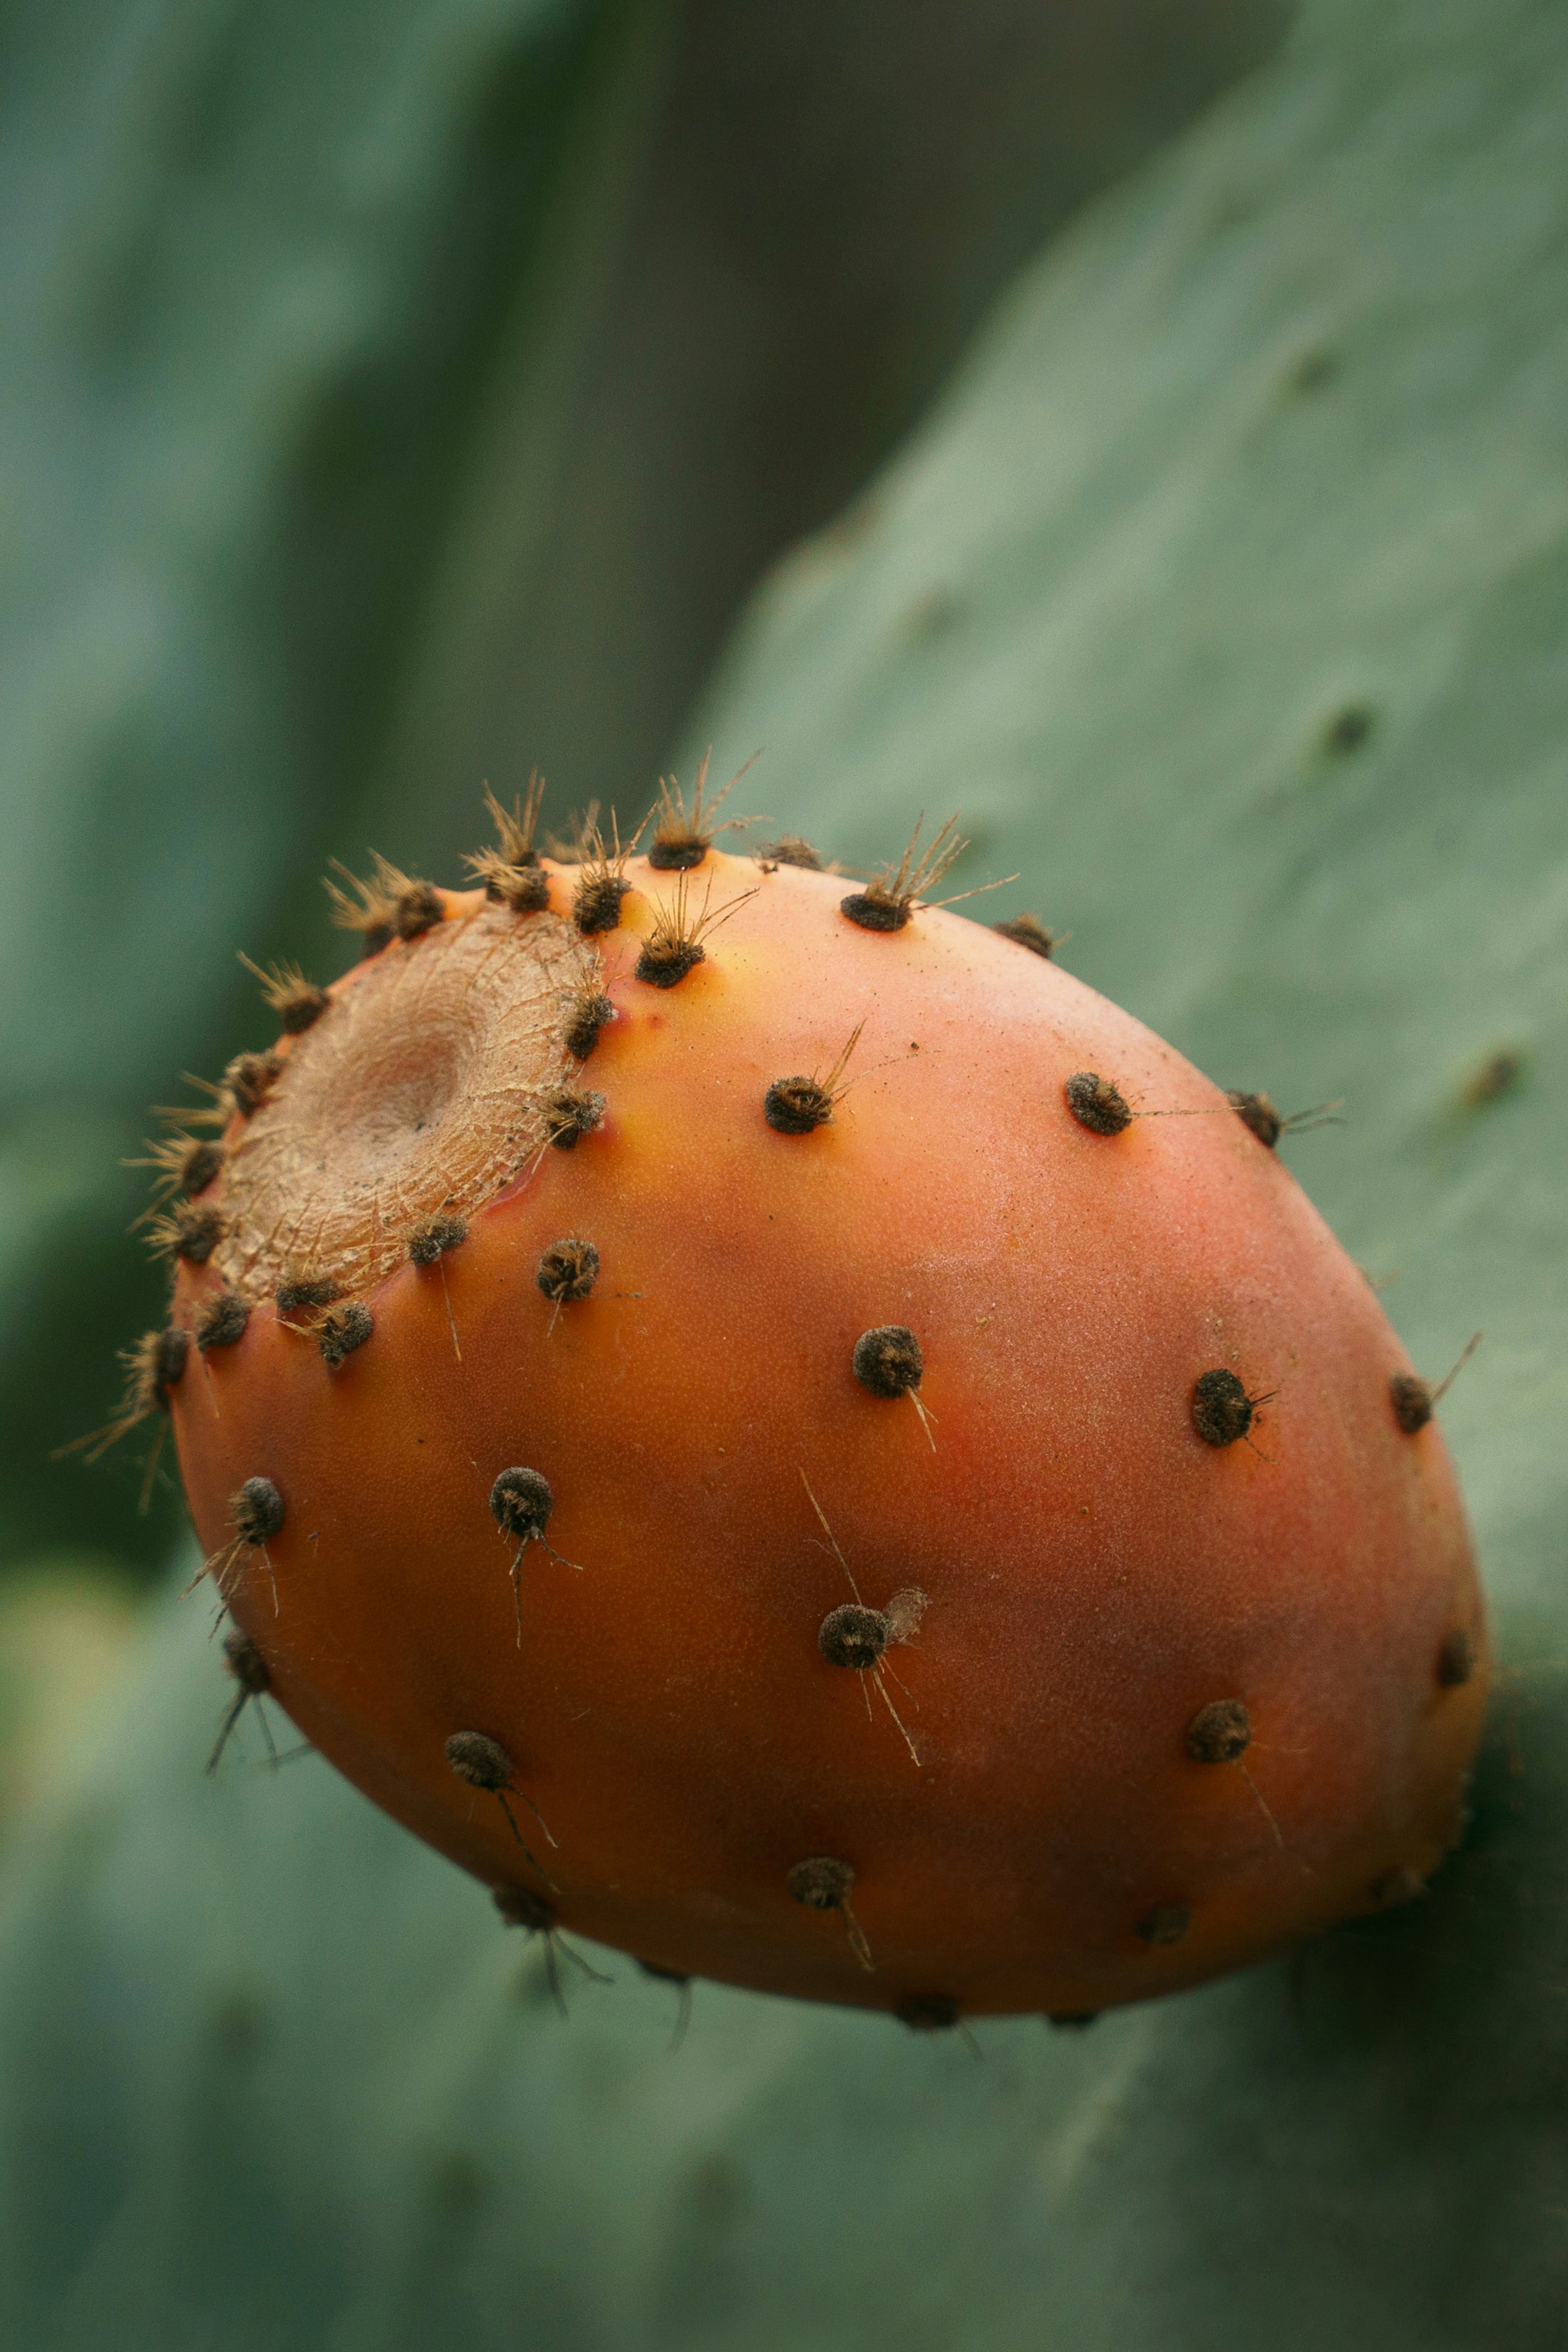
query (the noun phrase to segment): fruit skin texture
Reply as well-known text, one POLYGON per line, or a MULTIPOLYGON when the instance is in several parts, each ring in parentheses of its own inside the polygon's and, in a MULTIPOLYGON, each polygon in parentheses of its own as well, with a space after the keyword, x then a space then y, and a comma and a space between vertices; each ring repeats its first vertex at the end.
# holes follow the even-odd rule
MULTIPOLYGON (((228 1572, 232 1613, 265 1653, 276 1695, 310 1740, 404 1823, 489 1884, 548 1885, 564 1924, 671 1969, 816 1999, 894 2008, 940 1993, 966 2011, 1095 2011, 1215 1976, 1312 1928, 1418 1887, 1452 1840, 1485 1699, 1484 1636, 1467 1530, 1440 1433, 1398 1430, 1387 1383, 1407 1362, 1372 1291, 1282 1166, 1180 1055, 1066 972, 955 914, 921 909, 902 931, 870 934, 843 918, 841 879, 710 853, 696 875, 663 877, 635 862, 621 926, 590 943, 615 1010, 585 1072, 607 1110, 573 1152, 532 1151, 435 1270, 405 1264, 368 1290, 374 1335, 335 1370, 266 1303, 174 1392, 174 1423, 196 1526, 214 1556, 232 1540, 227 1500, 248 1476, 272 1478, 289 1512, 279 1538, 228 1572), (854 1591, 825 1541, 813 1496, 869 1605, 916 1587, 928 1600, 918 1634, 888 1653, 883 1692, 822 1657, 817 1629, 854 1591), (675 989, 635 979, 639 946, 680 880, 734 909, 675 989), (829 1066, 863 1018, 847 1097, 813 1134, 779 1135, 763 1115, 771 1083, 829 1066), (920 1402, 868 1395, 850 1369, 859 1334, 885 1323, 911 1328, 924 1355, 920 1402), (790 1901, 785 1877, 806 1856, 847 1861, 874 1971, 860 1966, 843 1916, 790 1901), (1226 1367, 1261 1402, 1248 1440, 1216 1450, 1194 1429, 1194 1382, 1226 1367), (554 1513, 518 1559, 488 1506, 495 1477, 520 1465, 550 1481, 554 1513), (470 1728, 500 1741, 514 1762, 510 1810, 453 1775, 445 1743, 470 1728), (535 1280, 542 1253, 566 1235, 592 1241, 602 1266, 590 1297, 553 1307, 535 1280), (1183 1745, 1193 1716, 1227 1698, 1246 1705, 1253 1740, 1237 1762, 1198 1763, 1183 1745), (1067 1109, 1065 1082, 1083 1069, 1111 1078, 1139 1116, 1118 1136, 1090 1133, 1067 1109), (1458 1626, 1484 1661, 1461 1686, 1439 1684, 1438 1650, 1458 1626)), ((220 1274, 181 1265, 174 1319, 193 1322, 220 1274)), ((527 928, 476 894, 446 896, 447 921, 527 928)), ((311 1051, 380 958, 341 982, 332 1011, 283 1055, 311 1051)), ((551 868, 554 917, 570 910, 572 869, 551 868)), ((394 1061, 405 1075, 422 1048, 405 1023, 394 1061)), ((428 934, 381 957, 428 954, 428 934)))

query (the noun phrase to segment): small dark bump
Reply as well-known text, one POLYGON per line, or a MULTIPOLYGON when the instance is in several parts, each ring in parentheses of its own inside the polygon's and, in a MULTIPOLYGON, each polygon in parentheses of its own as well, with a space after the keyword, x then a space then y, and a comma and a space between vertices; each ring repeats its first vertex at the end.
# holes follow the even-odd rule
POLYGON ((510 1782, 513 1768, 510 1757, 499 1741, 478 1730, 459 1730, 449 1736, 445 1744, 445 1759, 453 1772, 469 1785, 490 1793, 505 1790, 510 1782))
POLYGON ((1433 1418, 1434 1402, 1429 1384, 1415 1373, 1398 1371, 1390 1376, 1389 1395, 1394 1417, 1400 1430, 1408 1434, 1418 1433, 1433 1418))
POLYGON ((287 1316, 302 1310, 316 1310, 331 1306, 341 1296, 341 1286, 331 1277, 300 1277, 286 1279, 279 1284, 275 1294, 275 1306, 279 1316, 287 1316))
POLYGON ((1187 1726, 1184 1739, 1186 1752, 1192 1759, 1204 1764, 1218 1764, 1237 1760, 1250 1745, 1252 1734, 1248 1709, 1237 1699, 1221 1699, 1207 1704, 1196 1713, 1187 1726))
POLYGON ((1446 1633, 1439 1646, 1436 1662, 1436 1681, 1445 1688, 1461 1687, 1472 1679, 1478 1664, 1476 1646, 1469 1633, 1464 1628, 1455 1627, 1446 1633))
POLYGON ((786 1873, 785 1885, 792 1898, 806 1907, 826 1911, 846 1906, 854 1888, 856 1874, 851 1865, 832 1856, 813 1856, 797 1863, 786 1873))
POLYGON ((690 937, 650 935, 644 944, 635 967, 635 978, 661 989, 671 989, 706 959, 706 951, 699 940, 690 937))
POLYGON ((1332 757, 1345 757, 1360 750, 1371 737, 1375 726, 1376 713, 1372 706, 1363 701, 1347 705, 1332 716, 1322 730, 1321 740, 1323 751, 1332 757))
POLYGON ((1047 960, 1052 958, 1057 937, 1032 914, 1025 913, 1015 918, 996 922, 993 927, 996 934, 1047 960))
POLYGON ((662 839, 656 836, 647 852, 647 864, 656 870, 675 872, 692 870, 701 864, 711 845, 710 839, 699 835, 685 835, 662 839))
MULTIPOLYGON (((556 1926, 558 1915, 553 1906, 542 1896, 522 1886, 508 1885, 493 1889, 493 1900, 505 1923, 532 1933, 551 1934, 556 1926)), ((448 1761, 453 1761, 450 1740, 447 1746, 448 1761)), ((461 1769, 454 1761, 453 1769, 461 1769)), ((455 1738, 463 1738, 466 1735, 458 1734, 455 1738)))
POLYGON ((831 1665, 865 1671, 876 1667, 889 1645, 892 1632, 886 1613, 854 1601, 837 1606, 822 1621, 817 1638, 820 1654, 831 1665))
POLYGON ((247 1635, 237 1630, 225 1635, 223 1645, 226 1668, 247 1696, 261 1696, 270 1692, 272 1677, 266 1660, 256 1643, 247 1635))
POLYGON ((185 1207, 177 1212, 173 1221, 173 1245, 175 1255, 194 1265, 205 1265, 226 1231, 226 1222, 219 1209, 209 1207, 185 1207))
POLYGON ((422 935, 444 918, 444 901, 441 893, 428 881, 416 880, 399 893, 395 901, 393 927, 400 940, 409 941, 422 935))
POLYGON ((595 1049, 602 1029, 615 1018, 615 1007, 608 995, 589 984, 579 991, 571 1002, 569 1024, 564 1040, 566 1050, 575 1060, 584 1061, 590 1057, 595 1049))
POLYGON ((1131 1123, 1134 1113, 1115 1084, 1090 1071, 1074 1073, 1065 1083, 1064 1092, 1068 1109, 1079 1123, 1098 1135, 1110 1137, 1121 1133, 1131 1123))
POLYGON ((467 1239, 468 1229, 468 1221, 462 1216, 448 1214, 431 1214, 417 1223, 409 1234, 407 1246, 409 1260, 420 1266, 434 1265, 444 1254, 459 1245, 467 1239))
POLYGON ((876 932, 888 933, 902 929, 909 923, 913 909, 911 900, 868 890, 848 894, 840 900, 840 911, 858 927, 876 932))
POLYGON ((238 1112, 247 1118, 253 1115, 266 1099, 278 1077, 282 1066, 279 1055, 268 1052, 242 1054, 231 1060, 225 1072, 225 1081, 238 1112))
POLYGON ((907 1327, 887 1326, 870 1328, 858 1339, 851 1357, 854 1376, 870 1393, 885 1399, 898 1399, 920 1386, 923 1374, 923 1357, 917 1339, 907 1327))
POLYGON ((1265 1148, 1273 1150, 1277 1145, 1285 1124, 1267 1093, 1229 1089, 1226 1097, 1241 1121, 1265 1148))
POLYGON ((352 1302, 329 1309, 317 1328, 318 1346, 323 1360, 329 1368, 336 1368, 372 1337, 374 1328, 374 1317, 370 1309, 360 1302, 352 1302))
POLYGON ((276 1483, 259 1475, 247 1480, 229 1500, 229 1512, 232 1524, 242 1539, 252 1546, 260 1546, 279 1535, 285 1521, 285 1503, 276 1483))
POLYGON ((1338 353, 1321 347, 1309 350, 1300 355, 1288 373, 1287 383, 1289 389, 1300 394, 1312 394, 1324 389, 1337 378, 1341 372, 1342 362, 1338 353))
POLYGON ((363 929, 362 937, 362 960, 370 958, 379 952, 389 944, 394 935, 391 924, 384 921, 368 924, 363 929))
POLYGON ((1522 1078, 1525 1057, 1514 1048, 1501 1048, 1484 1058, 1467 1077, 1461 1086, 1459 1098, 1465 1107, 1473 1109, 1483 1108, 1512 1091, 1522 1078))
POLYGON ((580 1301, 590 1296, 600 1268, 600 1255, 594 1243, 579 1238, 569 1238, 552 1244, 542 1255, 536 1273, 537 1285, 546 1298, 556 1304, 580 1301))
POLYGON ((197 1347, 204 1355, 211 1349, 235 1345, 244 1334, 249 1318, 250 1307, 236 1292, 225 1289, 214 1296, 200 1312, 195 1327, 197 1347))
POLYGON ((811 871, 822 871, 822 860, 813 845, 803 837, 785 835, 770 844, 760 845, 754 853, 758 863, 766 869, 783 865, 811 871))
POLYGON ((912 2031, 922 2032, 951 2030, 959 2024, 961 2014, 960 2004, 954 1997, 942 1993, 927 1993, 909 1997, 898 2004, 893 2012, 898 2021, 912 2031))
POLYGON ((1205 1444, 1217 1448, 1228 1446, 1246 1437, 1252 1425, 1254 1408, 1240 1380, 1234 1372, 1223 1368, 1205 1372, 1195 1381, 1192 1400, 1192 1419, 1197 1433, 1205 1444))
POLYGON ((590 871, 579 884, 574 896, 573 915, 577 929, 585 936, 594 936, 615 929, 621 922, 622 902, 633 886, 623 876, 590 871))
POLYGON ((1388 1870, 1377 1879, 1370 1891, 1373 1902, 1380 1908, 1392 1908, 1418 1899, 1426 1893, 1426 1881, 1421 1874, 1410 1866, 1400 1866, 1388 1870))
POLYGON ((190 1334, 183 1326, 169 1326, 157 1334, 152 1358, 152 1369, 159 1402, 168 1411, 167 1390, 180 1382, 188 1360, 190 1334))
POLYGON ((198 1194, 215 1180, 224 1167, 225 1156, 223 1147, 213 1140, 197 1142, 184 1158, 179 1171, 180 1189, 188 1196, 198 1194))
POLYGON ((490 1510, 504 1533, 524 1543, 542 1538, 553 1509, 553 1492, 547 1479, 535 1469, 519 1466, 504 1470, 494 1481, 489 1497, 490 1510))
POLYGON ((819 1082, 802 1075, 774 1082, 766 1091, 763 1103, 764 1117, 769 1126, 781 1134, 795 1136, 809 1134, 833 1119, 834 1096, 819 1082))
POLYGON ((1137 1923, 1135 1932, 1142 1941, 1155 1947, 1170 1946, 1184 1940, 1190 1928, 1193 1915, 1190 1904, 1178 1900, 1158 1904, 1137 1923))
POLYGON ((561 1087, 547 1097, 543 1105, 548 1141, 559 1150, 573 1150, 582 1136, 594 1130, 602 1123, 605 1108, 605 1097, 598 1091, 561 1087))
POLYGON ((1087 2011, 1083 2012, 1048 2012, 1045 2022, 1057 2029, 1076 2031, 1085 2029, 1098 2021, 1099 2012, 1087 2011))

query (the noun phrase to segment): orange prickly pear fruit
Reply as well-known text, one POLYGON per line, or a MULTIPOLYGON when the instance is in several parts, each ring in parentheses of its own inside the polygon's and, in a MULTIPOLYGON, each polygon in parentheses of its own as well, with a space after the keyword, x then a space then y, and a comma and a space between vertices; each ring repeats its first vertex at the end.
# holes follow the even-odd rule
POLYGON ((496 1890, 505 1917, 623 1947, 653 1971, 886 2009, 917 2028, 1023 2010, 1074 2021, 1241 1966, 1305 1931, 1418 1890, 1454 1838, 1487 1687, 1482 1609, 1454 1473, 1422 1388, 1373 1294, 1277 1157, 1259 1097, 1230 1097, 1041 951, 1038 922, 989 929, 929 903, 953 835, 860 887, 820 869, 807 845, 731 856, 668 791, 653 863, 589 828, 574 861, 533 851, 536 795, 476 866, 481 887, 444 892, 386 866, 339 903, 370 952, 331 989, 278 975, 283 1035, 230 1072, 215 1148, 165 1175, 176 1341, 144 1349, 138 1377, 172 1416, 190 1504, 251 1678, 373 1800, 496 1890))

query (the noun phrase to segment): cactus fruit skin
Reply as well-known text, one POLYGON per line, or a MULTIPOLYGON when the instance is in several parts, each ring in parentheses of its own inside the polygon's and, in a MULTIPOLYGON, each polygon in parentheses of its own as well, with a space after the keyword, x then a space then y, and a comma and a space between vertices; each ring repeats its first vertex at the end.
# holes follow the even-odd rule
POLYGON ((174 1322, 195 1323, 226 1291, 250 1304, 246 1328, 172 1392, 181 1465, 215 1580, 303 1734, 374 1800, 487 1884, 547 1892, 563 1925, 683 1974, 895 2011, 1084 2012, 1191 1985, 1423 1883, 1452 1840, 1486 1695, 1484 1625, 1462 1511, 1437 1427, 1402 1432, 1388 1394, 1406 1361, 1364 1277, 1221 1092, 1137 1023, 1054 965, 963 917, 923 908, 889 933, 845 919, 841 878, 708 852, 696 871, 668 877, 636 860, 618 927, 585 939, 572 926, 573 869, 548 866, 552 911, 520 917, 479 893, 442 895, 441 919, 363 961, 225 1139, 224 1238, 206 1264, 176 1263, 174 1322), (550 1149, 549 1106, 576 1077, 564 1041, 584 989, 615 1007, 591 1040, 602 1117, 569 1155, 550 1149), (803 1136, 769 1123, 769 1087, 832 1064, 866 1023, 832 1118, 803 1136), (896 1645, 872 1688, 818 1641, 829 1613, 863 1598, 896 1645), (705 953, 674 986, 637 979, 648 933, 712 909, 705 953), (355 1297, 363 1336, 346 1354, 290 1306, 309 1279, 355 1297), (565 1236, 599 1254, 588 1296, 551 1299, 536 1270, 565 1236), (850 1872, 854 1906, 791 1900, 790 1873, 825 1856, 850 1872), (1188 1727, 1222 1702, 1246 1710, 1247 1754, 1206 1753, 1188 1727), (280 1497, 277 1535, 250 1542, 237 1503, 258 1476, 280 1497), (1218 1437, 1204 1422, 1205 1382, 1224 1375, 1241 1413, 1218 1437), (867 1378, 865 1339, 907 1349, 900 1379, 867 1378), (456 1210, 453 1247, 410 1257, 434 1213, 456 1210), (1111 1087, 1131 1118, 1085 1120, 1111 1087))

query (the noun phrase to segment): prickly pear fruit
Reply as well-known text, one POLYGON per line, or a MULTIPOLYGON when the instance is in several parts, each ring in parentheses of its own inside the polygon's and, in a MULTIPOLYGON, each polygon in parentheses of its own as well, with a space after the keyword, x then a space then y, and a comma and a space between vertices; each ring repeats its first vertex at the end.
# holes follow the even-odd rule
POLYGON ((1484 1629, 1466 1527, 1440 1433, 1403 1406, 1414 1375, 1376 1300, 1244 1109, 1137 1023, 1060 970, 1033 938, 927 904, 940 856, 856 888, 790 855, 542 858, 507 826, 475 892, 442 892, 384 867, 348 907, 372 952, 325 993, 279 974, 280 1042, 230 1069, 220 1141, 162 1228, 177 1273, 163 1386, 209 1573, 275 1696, 308 1738, 380 1805, 547 1927, 573 1927, 668 1971, 891 2010, 917 2027, 1009 2010, 1076 2017, 1212 1977, 1325 1922, 1416 1892, 1454 1836, 1486 1689, 1484 1629))

